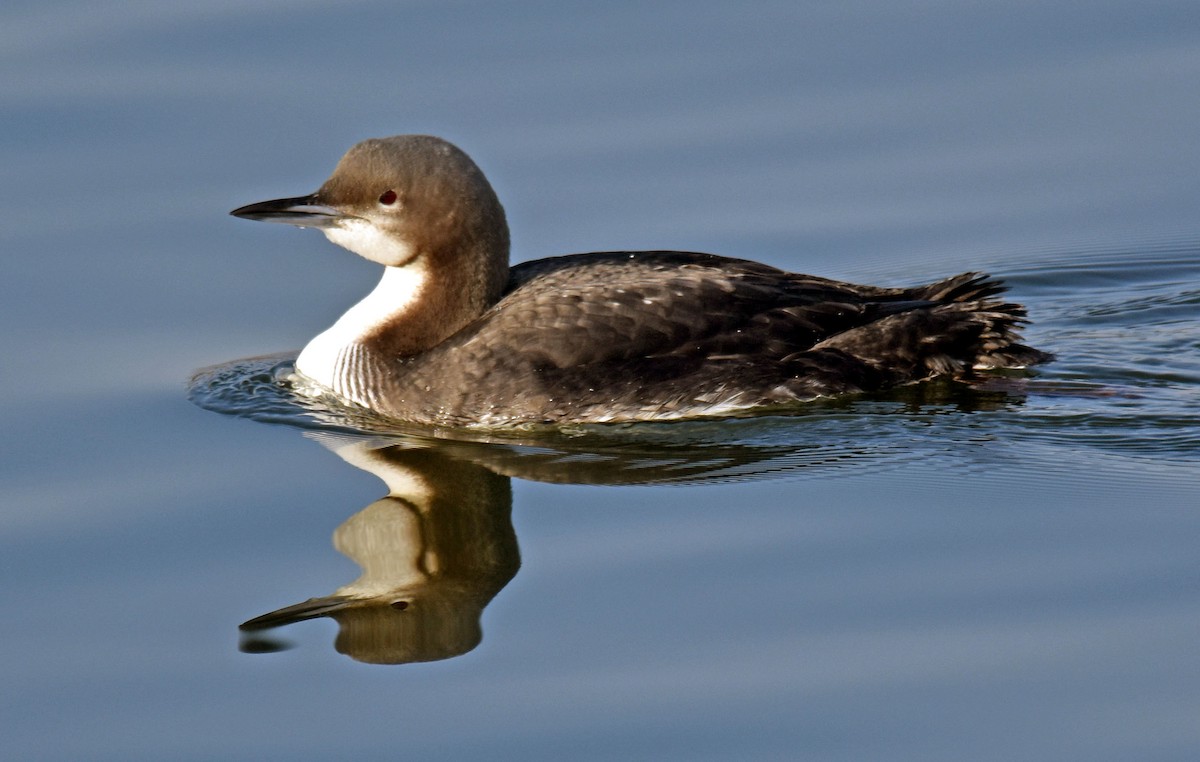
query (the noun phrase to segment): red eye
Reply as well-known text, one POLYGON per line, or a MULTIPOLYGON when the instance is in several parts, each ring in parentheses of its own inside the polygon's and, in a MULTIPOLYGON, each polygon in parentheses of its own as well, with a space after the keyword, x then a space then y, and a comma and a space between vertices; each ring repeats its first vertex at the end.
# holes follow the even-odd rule
POLYGON ((393 205, 397 200, 397 193, 393 190, 386 190, 379 198, 379 203, 386 205, 393 205))

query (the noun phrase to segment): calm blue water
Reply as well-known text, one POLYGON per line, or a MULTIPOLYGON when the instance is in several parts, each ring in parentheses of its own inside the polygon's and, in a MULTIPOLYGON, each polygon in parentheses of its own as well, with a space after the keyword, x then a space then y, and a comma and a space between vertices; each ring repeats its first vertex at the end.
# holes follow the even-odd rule
POLYGON ((0 197, 7 212, 0 297, 4 433, 0 475, 0 736, 11 759, 642 759, 1194 759, 1200 750, 1200 181, 1200 25, 1191 2, 985 5, 950 3, 612 3, 585 9, 559 3, 289 3, 8 3, 0 13, 0 197), (508 210, 517 260, 573 251, 663 247, 713 251, 833 277, 904 285, 976 268, 1004 277, 1034 318, 1026 338, 1060 358, 1031 377, 975 391, 945 386, 815 405, 793 417, 580 432, 544 441, 481 442, 346 436, 357 421, 315 419, 246 366, 190 393, 202 404, 291 426, 214 414, 187 399, 195 370, 299 347, 371 286, 376 271, 312 233, 244 223, 225 215, 235 205, 313 190, 348 146, 366 136, 429 131, 459 142, 487 171, 508 210), (402 591, 413 610, 364 612, 347 627, 320 618, 245 637, 240 622, 353 585, 363 572, 363 585, 402 591), (420 612, 404 638, 381 641, 374 620, 420 612), (453 589, 432 587, 415 569, 434 560, 455 571, 453 589), (404 504, 379 500, 411 486, 414 471, 428 483, 404 504), (361 662, 451 655, 452 659, 386 666, 361 662), (429 510, 430 491, 460 511, 429 510))

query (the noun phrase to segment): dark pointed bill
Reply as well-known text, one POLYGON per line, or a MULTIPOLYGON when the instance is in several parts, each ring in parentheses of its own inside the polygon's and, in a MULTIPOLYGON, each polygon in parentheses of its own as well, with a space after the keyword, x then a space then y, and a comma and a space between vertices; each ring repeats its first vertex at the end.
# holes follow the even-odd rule
POLYGON ((283 223, 312 228, 328 228, 346 216, 334 207, 318 203, 314 195, 300 197, 270 200, 247 205, 231 211, 231 215, 245 219, 283 223))
POLYGON ((239 626, 239 630, 246 632, 272 628, 329 615, 353 605, 354 599, 341 596, 330 596, 322 598, 314 598, 304 602, 279 609, 244 622, 239 626))

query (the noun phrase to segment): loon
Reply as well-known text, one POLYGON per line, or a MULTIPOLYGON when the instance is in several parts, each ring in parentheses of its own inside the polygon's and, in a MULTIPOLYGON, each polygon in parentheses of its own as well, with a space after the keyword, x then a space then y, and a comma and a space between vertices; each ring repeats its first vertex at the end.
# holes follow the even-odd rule
POLYGON ((317 228, 334 243, 385 267, 382 279, 368 295, 305 346, 294 363, 298 381, 389 418, 426 425, 494 427, 659 420, 744 414, 826 396, 875 391, 937 377, 969 378, 976 369, 1023 367, 1051 359, 1051 355, 1018 343, 1024 308, 997 298, 1005 285, 984 274, 966 273, 914 288, 871 287, 793 273, 752 261, 681 251, 609 251, 553 257, 509 266, 509 233, 502 205, 479 167, 457 146, 434 136, 407 135, 362 141, 350 149, 315 194, 245 205, 230 213, 241 218, 317 228))

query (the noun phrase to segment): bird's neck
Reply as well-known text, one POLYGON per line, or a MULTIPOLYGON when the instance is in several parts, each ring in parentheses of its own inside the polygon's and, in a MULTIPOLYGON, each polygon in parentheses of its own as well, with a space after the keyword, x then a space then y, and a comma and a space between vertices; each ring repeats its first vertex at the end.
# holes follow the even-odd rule
POLYGON ((312 339, 303 349, 296 361, 296 369, 305 376, 323 386, 352 399, 360 395, 347 392, 356 385, 354 377, 372 338, 382 331, 400 330, 418 314, 429 284, 428 270, 423 261, 417 260, 403 267, 385 267, 383 277, 370 293, 346 312, 329 328, 312 339))
POLYGON ((472 287, 479 277, 477 272, 455 272, 447 270, 445 258, 418 256, 402 267, 385 267, 381 280, 369 294, 345 313, 329 328, 311 340, 301 352, 296 362, 296 369, 306 377, 350 400, 369 407, 376 406, 372 396, 380 386, 379 374, 386 373, 403 359, 430 349, 478 317, 499 298, 499 289, 487 289, 482 293, 472 287), (442 270, 436 270, 432 263, 443 262, 442 270))

